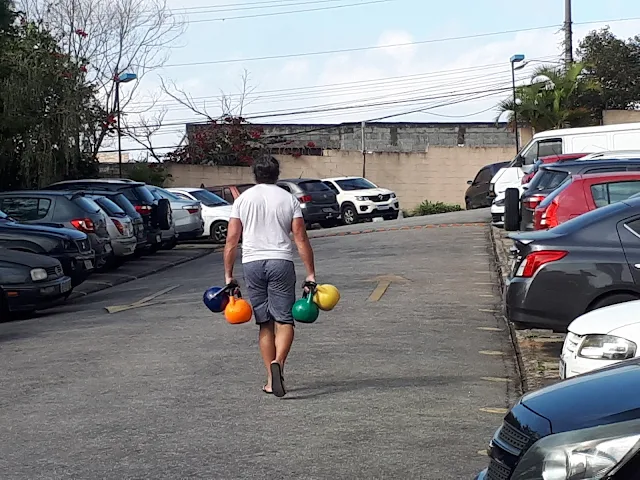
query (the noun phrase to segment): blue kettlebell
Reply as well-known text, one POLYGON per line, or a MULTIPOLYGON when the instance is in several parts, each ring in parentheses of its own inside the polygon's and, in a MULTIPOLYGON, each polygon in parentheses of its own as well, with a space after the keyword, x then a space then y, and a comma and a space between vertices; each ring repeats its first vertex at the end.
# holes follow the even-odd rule
POLYGON ((229 301, 228 286, 224 287, 213 286, 205 291, 203 297, 203 301, 206 307, 211 311, 215 313, 222 313, 225 309, 229 301))

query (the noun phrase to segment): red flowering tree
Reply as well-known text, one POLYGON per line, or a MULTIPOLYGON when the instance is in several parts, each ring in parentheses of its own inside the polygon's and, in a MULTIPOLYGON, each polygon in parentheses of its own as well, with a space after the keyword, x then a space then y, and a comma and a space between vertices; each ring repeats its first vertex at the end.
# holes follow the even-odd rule
POLYGON ((263 127, 255 127, 245 121, 241 116, 224 116, 222 119, 211 120, 204 124, 191 126, 192 131, 188 133, 188 143, 169 153, 166 157, 166 161, 191 164, 228 165, 251 165, 254 158, 264 151, 265 147, 262 141, 263 127))

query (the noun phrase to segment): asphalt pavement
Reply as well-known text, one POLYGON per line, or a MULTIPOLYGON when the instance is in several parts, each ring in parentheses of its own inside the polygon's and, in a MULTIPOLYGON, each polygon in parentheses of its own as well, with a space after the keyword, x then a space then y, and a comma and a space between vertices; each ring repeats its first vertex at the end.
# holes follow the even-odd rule
MULTIPOLYGON (((30 320, 0 324, 0 355, 1 369, 0 418, 4 439, 0 448, 0 479, 274 479, 366 479, 377 478, 467 479, 488 464, 482 453, 503 416, 519 395, 510 338, 499 312, 500 301, 487 225, 402 230, 314 239, 318 281, 338 285, 343 297, 333 312, 323 312, 315 325, 297 325, 295 343, 284 373, 289 394, 280 400, 261 391, 265 376, 257 348, 257 328, 252 324, 232 326, 204 308, 200 300, 206 287, 223 282, 222 255, 216 252, 151 276, 98 292, 30 320), (147 298, 146 306, 110 313, 104 307, 126 306, 147 298), (379 282, 391 282, 378 301, 371 297, 379 282)), ((472 221, 485 221, 486 212, 477 212, 472 221)), ((305 275, 297 262, 299 280, 305 275)), ((236 273, 242 283, 240 264, 236 273)))

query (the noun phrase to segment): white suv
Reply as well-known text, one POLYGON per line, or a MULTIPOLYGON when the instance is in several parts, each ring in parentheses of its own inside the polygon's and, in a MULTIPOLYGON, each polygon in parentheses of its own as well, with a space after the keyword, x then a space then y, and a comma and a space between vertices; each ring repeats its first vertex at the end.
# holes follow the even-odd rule
POLYGON ((337 177, 324 179, 324 183, 335 193, 339 204, 343 222, 348 225, 357 223, 359 220, 377 217, 381 217, 386 220, 397 219, 399 211, 399 200, 393 191, 379 187, 362 177, 337 177))

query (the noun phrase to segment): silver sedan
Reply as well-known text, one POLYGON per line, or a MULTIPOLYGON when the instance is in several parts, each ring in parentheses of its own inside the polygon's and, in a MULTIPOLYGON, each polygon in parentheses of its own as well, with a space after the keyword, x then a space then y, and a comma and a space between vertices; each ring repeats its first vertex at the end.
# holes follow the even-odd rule
POLYGON ((169 200, 171 206, 176 232, 180 240, 188 240, 200 237, 204 231, 204 222, 202 216, 202 212, 201 203, 198 201, 182 199, 171 192, 159 187, 147 185, 154 195, 169 200))

